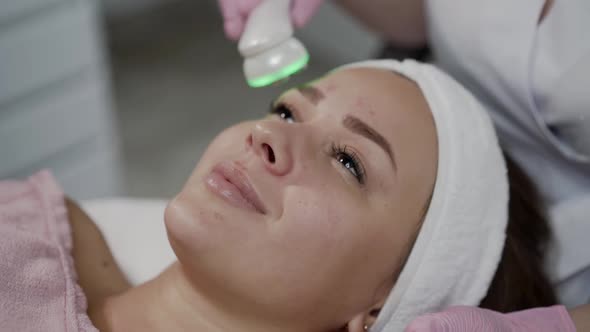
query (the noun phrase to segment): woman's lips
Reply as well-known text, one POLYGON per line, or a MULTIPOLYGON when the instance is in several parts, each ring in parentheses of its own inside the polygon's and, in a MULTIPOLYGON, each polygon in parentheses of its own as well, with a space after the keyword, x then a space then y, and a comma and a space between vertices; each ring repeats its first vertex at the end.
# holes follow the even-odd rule
POLYGON ((215 194, 219 196, 234 206, 264 214, 266 213, 266 209, 253 188, 245 174, 232 163, 228 162, 223 162, 216 165, 208 175, 204 179, 207 187, 215 194))

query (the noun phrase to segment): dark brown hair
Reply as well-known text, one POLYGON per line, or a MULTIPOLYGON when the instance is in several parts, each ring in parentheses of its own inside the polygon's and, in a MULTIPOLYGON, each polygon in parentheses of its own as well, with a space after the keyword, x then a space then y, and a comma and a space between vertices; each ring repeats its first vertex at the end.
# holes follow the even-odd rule
POLYGON ((534 307, 549 306, 557 303, 554 290, 543 268, 546 248, 551 234, 549 225, 541 206, 539 194, 531 181, 525 173, 509 156, 505 154, 508 172, 509 190, 509 217, 505 245, 499 265, 487 294, 480 304, 480 307, 502 312, 510 312, 534 307))

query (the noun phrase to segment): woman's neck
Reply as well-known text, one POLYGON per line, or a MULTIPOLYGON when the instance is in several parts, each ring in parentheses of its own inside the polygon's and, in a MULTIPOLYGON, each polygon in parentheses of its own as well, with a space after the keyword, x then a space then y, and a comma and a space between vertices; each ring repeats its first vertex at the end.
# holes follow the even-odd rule
POLYGON ((255 321, 227 313, 221 308, 203 296, 193 287, 177 261, 156 278, 146 283, 131 289, 119 295, 109 297, 89 310, 90 317, 94 325, 101 331, 109 332, 130 331, 193 331, 223 332, 242 331, 287 331, 287 328, 265 326, 265 321, 261 320, 255 321))

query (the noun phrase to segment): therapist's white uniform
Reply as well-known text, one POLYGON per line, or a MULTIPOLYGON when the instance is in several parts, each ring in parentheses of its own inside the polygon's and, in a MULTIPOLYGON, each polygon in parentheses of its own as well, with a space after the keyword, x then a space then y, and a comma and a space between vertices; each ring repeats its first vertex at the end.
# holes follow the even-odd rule
POLYGON ((563 303, 572 306, 590 302, 590 0, 556 0, 545 18, 538 23, 545 0, 428 0, 427 5, 427 21, 435 63, 471 89, 487 107, 495 121, 503 145, 538 186, 547 203, 554 236, 548 268, 563 303))

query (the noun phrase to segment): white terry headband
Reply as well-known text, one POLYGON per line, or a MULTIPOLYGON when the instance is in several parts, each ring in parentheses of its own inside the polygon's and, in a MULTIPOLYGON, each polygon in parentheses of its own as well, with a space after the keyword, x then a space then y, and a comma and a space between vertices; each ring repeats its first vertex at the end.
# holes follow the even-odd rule
POLYGON ((467 90, 447 75, 433 66, 409 60, 401 62, 393 60, 373 60, 347 65, 336 70, 355 68, 373 68, 393 71, 415 82, 420 88, 432 112, 437 132, 438 144, 438 163, 437 176, 431 201, 422 226, 406 263, 387 299, 375 323, 369 331, 376 332, 401 332, 414 318, 425 313, 439 311, 453 305, 466 305, 477 306, 486 294, 496 270, 503 250, 508 216, 508 187, 506 165, 491 120, 483 107, 467 90))

